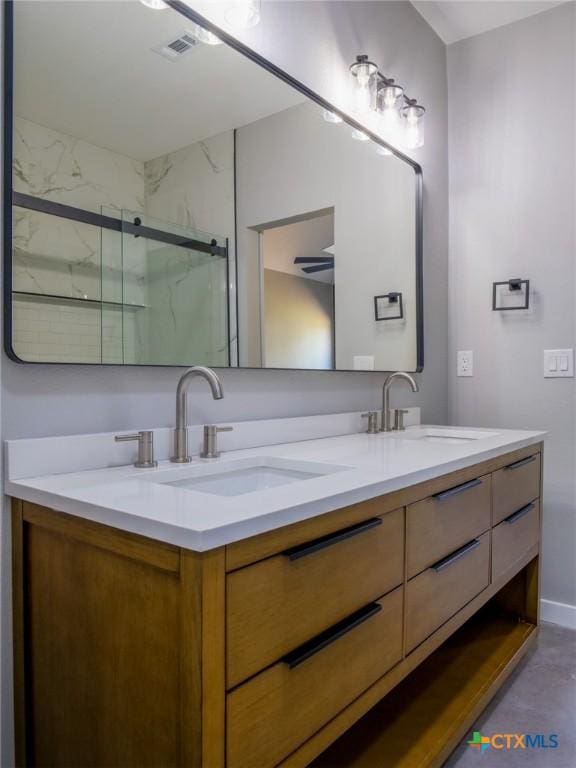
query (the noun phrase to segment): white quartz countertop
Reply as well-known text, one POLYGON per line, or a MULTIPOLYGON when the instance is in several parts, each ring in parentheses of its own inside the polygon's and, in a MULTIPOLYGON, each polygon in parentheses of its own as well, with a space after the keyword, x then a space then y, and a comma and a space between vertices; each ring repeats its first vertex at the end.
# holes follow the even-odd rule
MULTIPOLYGON (((545 433, 537 431, 491 430, 494 436, 455 442, 412 439, 410 428, 405 433, 352 434, 230 451, 209 465, 221 471, 235 468, 256 457, 336 465, 340 471, 284 485, 234 496, 220 496, 154 481, 178 480, 185 468, 166 461, 160 462, 157 469, 144 470, 126 466, 14 479, 8 473, 5 489, 8 495, 196 551, 204 551, 428 480, 543 440, 545 433)), ((197 459, 187 468, 204 464, 197 459)))

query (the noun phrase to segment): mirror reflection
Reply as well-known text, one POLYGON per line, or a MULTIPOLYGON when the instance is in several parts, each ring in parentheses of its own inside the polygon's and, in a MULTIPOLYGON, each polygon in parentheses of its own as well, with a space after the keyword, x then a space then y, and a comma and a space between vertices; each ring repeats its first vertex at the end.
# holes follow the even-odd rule
POLYGON ((22 361, 162 365, 204 365, 333 370, 416 370, 418 363, 417 208, 415 170, 400 158, 378 155, 376 143, 352 138, 350 125, 326 122, 320 106, 229 46, 206 44, 198 26, 171 9, 154 13, 139 2, 46 2, 14 4, 13 226, 11 354, 22 361))

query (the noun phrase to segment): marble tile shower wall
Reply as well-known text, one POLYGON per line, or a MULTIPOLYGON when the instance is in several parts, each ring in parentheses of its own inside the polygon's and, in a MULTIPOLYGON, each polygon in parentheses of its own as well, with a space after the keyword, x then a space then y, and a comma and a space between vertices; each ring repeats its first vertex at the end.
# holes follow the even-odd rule
MULTIPOLYGON (((156 362, 172 365, 185 360, 200 360, 208 365, 225 366, 228 361, 228 324, 226 294, 226 262, 220 259, 166 248, 150 248, 148 255, 148 355, 156 362)), ((234 260, 233 248, 235 220, 234 179, 234 131, 227 131, 144 163, 146 204, 146 214, 217 239, 220 244, 229 239, 229 259, 234 260)))
MULTIPOLYGON (((15 352, 24 360, 94 363, 151 363, 172 365, 185 360, 200 359, 213 365, 226 365, 228 352, 227 306, 224 300, 227 276, 225 262, 211 263, 209 259, 138 239, 125 239, 118 233, 16 207, 14 214, 14 291, 13 316, 15 352), (25 294, 46 294, 78 300, 36 298, 25 294), (80 303, 89 299, 109 303, 80 303)), ((198 232, 216 236, 220 243, 234 235, 234 143, 232 130, 144 163, 20 118, 16 118, 14 141, 14 190, 109 216, 142 214, 198 232)))
MULTIPOLYGON (((140 254, 133 252, 133 264, 122 265, 122 236, 87 225, 16 207, 13 218, 13 290, 22 294, 14 297, 13 324, 14 349, 21 359, 32 361, 95 362, 121 363, 137 356, 136 346, 138 337, 134 312, 109 305, 83 303, 79 300, 121 301, 123 292, 128 291, 132 303, 145 304, 142 270, 145 264, 142 242, 140 254), (24 294, 46 294, 78 300, 36 298, 24 294)), ((14 132, 14 190, 98 213, 118 212, 124 209, 140 211, 144 208, 144 172, 143 163, 17 117, 14 132)))

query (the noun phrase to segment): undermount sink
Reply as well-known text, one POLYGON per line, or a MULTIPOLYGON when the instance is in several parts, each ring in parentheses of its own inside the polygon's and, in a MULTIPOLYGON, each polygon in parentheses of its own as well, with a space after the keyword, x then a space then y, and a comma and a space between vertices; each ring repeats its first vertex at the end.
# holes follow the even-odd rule
POLYGON ((348 467, 273 457, 253 457, 255 458, 228 462, 218 465, 199 465, 183 468, 166 470, 148 479, 153 482, 203 493, 222 496, 236 496, 312 479, 348 469, 348 467))
POLYGON ((404 432, 394 434, 399 439, 423 441, 437 443, 460 444, 496 437, 499 433, 491 431, 475 430, 455 428, 446 428, 425 427, 421 428, 408 429, 404 432))

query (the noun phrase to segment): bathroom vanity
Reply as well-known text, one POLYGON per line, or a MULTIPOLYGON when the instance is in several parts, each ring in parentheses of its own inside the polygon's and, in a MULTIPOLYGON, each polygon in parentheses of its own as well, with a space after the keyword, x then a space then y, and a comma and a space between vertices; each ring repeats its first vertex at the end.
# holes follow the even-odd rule
POLYGON ((350 435, 235 451, 218 462, 138 471, 128 467, 7 480, 13 500, 13 522, 18 766, 202 766, 206 768, 271 768, 275 766, 387 766, 410 768, 441 765, 536 638, 538 624, 542 432, 477 432, 485 437, 470 440, 470 432, 414 428, 401 435, 350 435), (269 468, 277 487, 231 491, 230 475, 248 485, 269 468), (196 483, 212 474, 212 491, 196 483))

